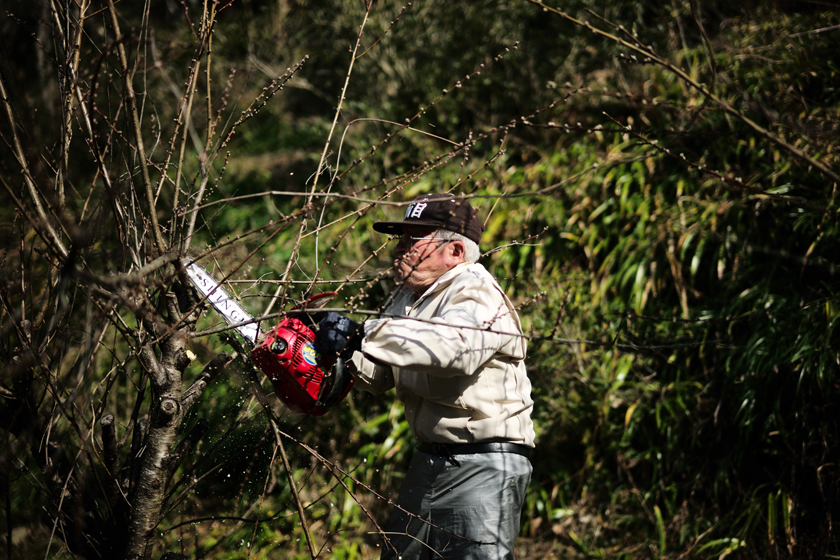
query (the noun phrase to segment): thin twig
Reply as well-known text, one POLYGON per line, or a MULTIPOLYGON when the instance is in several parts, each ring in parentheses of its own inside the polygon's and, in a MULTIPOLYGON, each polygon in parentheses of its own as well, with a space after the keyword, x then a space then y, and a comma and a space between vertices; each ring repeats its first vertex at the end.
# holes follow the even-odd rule
POLYGON ((152 227, 152 232, 160 254, 166 252, 167 246, 163 238, 157 216, 154 192, 149 174, 148 163, 143 142, 141 124, 134 90, 128 65, 128 61, 113 0, 108 0, 108 5, 111 16, 111 20, 118 45, 117 49, 123 75, 124 93, 129 113, 130 121, 134 135, 135 149, 137 153, 141 176, 149 208, 149 217, 152 227))
POLYGON ((12 137, 14 155, 23 172, 24 180, 37 213, 49 237, 62 259, 66 259, 68 254, 67 250, 53 228, 50 221, 47 216, 42 203, 33 179, 17 133, 17 124, 14 118, 10 99, 5 86, 5 82, 0 72, 0 99, 2 99, 9 125, 12 137))

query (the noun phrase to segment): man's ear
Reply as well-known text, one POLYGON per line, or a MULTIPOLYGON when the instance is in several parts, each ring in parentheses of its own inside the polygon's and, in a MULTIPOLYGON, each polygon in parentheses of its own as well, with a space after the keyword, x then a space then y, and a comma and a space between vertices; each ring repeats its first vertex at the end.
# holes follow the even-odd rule
POLYGON ((446 249, 449 256, 451 257, 455 264, 459 264, 465 260, 465 256, 466 250, 463 242, 455 240, 457 241, 450 241, 447 245, 446 249))

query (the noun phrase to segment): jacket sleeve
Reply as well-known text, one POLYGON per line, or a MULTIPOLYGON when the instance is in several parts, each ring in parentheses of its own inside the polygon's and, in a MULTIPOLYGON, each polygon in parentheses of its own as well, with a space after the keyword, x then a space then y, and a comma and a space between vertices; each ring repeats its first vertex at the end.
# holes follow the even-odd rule
POLYGON ((373 394, 381 394, 394 387, 394 379, 392 371, 389 366, 382 364, 377 364, 367 358, 360 352, 354 352, 350 361, 351 367, 356 375, 356 387, 373 394))
MULTIPOLYGON (((448 377, 473 374, 502 349, 522 346, 509 343, 519 335, 518 323, 514 321, 503 296, 493 287, 481 282, 470 282, 454 292, 441 306, 441 310, 434 319, 424 320, 412 318, 385 318, 368 321, 365 326, 365 336, 362 346, 362 351, 368 359, 375 362, 426 373, 438 377, 448 377)), ((524 355, 514 357, 524 359, 524 355)))

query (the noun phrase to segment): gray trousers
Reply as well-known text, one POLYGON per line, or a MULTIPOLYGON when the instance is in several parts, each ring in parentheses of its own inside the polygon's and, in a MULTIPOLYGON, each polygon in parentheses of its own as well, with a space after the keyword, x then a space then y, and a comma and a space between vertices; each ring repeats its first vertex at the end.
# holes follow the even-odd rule
POLYGON ((455 455, 450 459, 418 451, 412 460, 386 531, 391 545, 383 544, 382 559, 440 559, 447 558, 470 559, 514 559, 514 543, 519 531, 521 510, 533 468, 526 457, 511 453, 490 453, 455 455), (407 514, 400 507, 414 515, 407 514))

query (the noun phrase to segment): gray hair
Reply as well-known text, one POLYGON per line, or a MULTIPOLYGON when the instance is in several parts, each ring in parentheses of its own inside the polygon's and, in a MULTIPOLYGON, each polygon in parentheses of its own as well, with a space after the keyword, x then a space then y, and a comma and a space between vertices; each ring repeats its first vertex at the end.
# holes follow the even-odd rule
POLYGON ((457 241, 462 242, 465 248, 464 262, 469 263, 474 263, 478 261, 480 257, 480 250, 477 243, 461 234, 447 230, 439 229, 432 234, 436 237, 448 241, 457 241))

